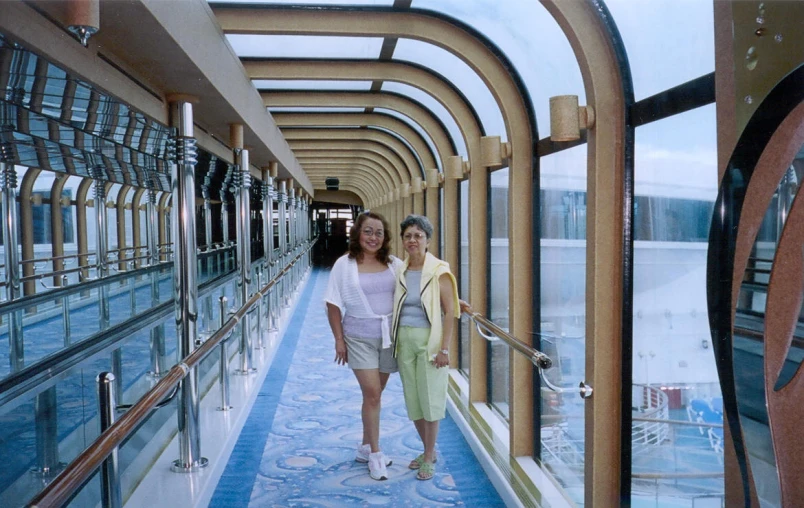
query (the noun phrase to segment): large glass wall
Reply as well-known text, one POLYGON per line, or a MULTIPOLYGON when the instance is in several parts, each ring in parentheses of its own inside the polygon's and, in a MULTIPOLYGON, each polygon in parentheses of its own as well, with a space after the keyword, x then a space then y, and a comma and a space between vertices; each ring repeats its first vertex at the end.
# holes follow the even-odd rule
POLYGON ((586 337, 585 331, 586 213, 586 145, 582 145, 541 158, 540 206, 541 228, 540 250, 541 254, 541 327, 540 348, 554 360, 554 366, 544 372, 541 391, 541 457, 572 500, 579 504, 583 504, 584 488, 584 431, 585 427, 584 402, 577 394, 577 386, 585 377, 586 337))
MULTIPOLYGON (((469 180, 464 180, 459 183, 460 220, 459 224, 460 234, 460 266, 459 297, 465 301, 470 302, 469 291, 469 180)), ((471 322, 468 318, 462 317, 460 321, 459 334, 460 351, 459 362, 459 367, 468 377, 470 366, 469 346, 470 340, 469 329, 471 322)))
POLYGON ((633 355, 632 497, 635 502, 653 504, 653 500, 694 504, 723 495, 722 400, 709 335, 706 298, 706 265, 708 229, 717 192, 715 106, 710 105, 640 127, 636 130, 633 355), (688 422, 704 422, 707 426, 691 426, 688 422), (678 475, 686 475, 681 483, 678 475))
MULTIPOLYGON (((490 249, 490 283, 491 291, 489 296, 490 318, 493 322, 507 331, 509 327, 509 298, 510 288, 508 239, 509 241, 508 208, 509 169, 505 168, 491 174, 490 183, 491 193, 489 205, 490 229, 489 233, 490 249)), ((490 340, 490 368, 488 390, 488 400, 506 421, 509 416, 509 347, 496 337, 490 340)))

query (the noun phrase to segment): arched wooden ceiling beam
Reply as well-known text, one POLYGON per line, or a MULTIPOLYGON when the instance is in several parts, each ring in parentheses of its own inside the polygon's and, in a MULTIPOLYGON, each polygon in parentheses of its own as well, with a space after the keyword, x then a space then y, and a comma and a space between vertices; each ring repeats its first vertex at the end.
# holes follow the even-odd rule
POLYGON ((282 130, 288 143, 306 140, 332 141, 343 140, 356 140, 371 141, 382 144, 390 149, 402 159, 407 167, 414 170, 406 176, 405 181, 409 182, 412 178, 425 176, 425 169, 435 167, 435 161, 430 152, 419 136, 420 144, 411 146, 406 144, 407 139, 398 137, 388 131, 372 128, 323 128, 286 128, 282 130), (418 152, 422 148, 426 149, 424 153, 418 152))
POLYGON ((368 197, 378 197, 386 194, 376 189, 376 184, 365 177, 354 175, 349 175, 350 168, 346 167, 340 167, 336 165, 330 166, 323 166, 319 173, 310 173, 311 180, 314 184, 319 184, 326 187, 326 178, 331 177, 338 177, 341 182, 338 187, 350 186, 361 189, 363 194, 368 197))
POLYGON ((305 170, 309 172, 327 164, 337 164, 344 167, 352 167, 356 169, 360 169, 362 173, 366 173, 373 181, 377 182, 377 190, 383 194, 390 190, 396 189, 396 185, 387 173, 387 169, 377 162, 368 157, 362 157, 358 154, 352 153, 340 157, 324 152, 316 152, 317 155, 307 156, 302 153, 299 159, 305 170))
POLYGON ((366 201, 353 191, 342 189, 335 191, 330 191, 323 188, 317 188, 313 203, 330 203, 352 205, 367 207, 366 201))
POLYGON ((302 158, 303 166, 308 171, 315 171, 329 164, 335 164, 347 168, 351 167, 355 172, 376 183, 375 188, 379 193, 384 194, 396 188, 391 178, 386 175, 382 166, 371 160, 363 158, 347 157, 331 157, 327 156, 322 158, 302 158))
MULTIPOLYGON (((355 194, 360 200, 364 205, 370 198, 370 196, 364 193, 364 190, 358 187, 349 185, 344 185, 337 191, 331 191, 334 192, 346 191, 355 194)), ((314 198, 314 202, 318 200, 318 191, 326 190, 326 186, 322 183, 311 182, 313 187, 316 191, 316 198, 314 198)))
POLYGON ((438 153, 438 157, 443 160, 452 155, 457 155, 455 144, 443 122, 429 110, 420 103, 404 95, 393 92, 373 92, 347 91, 343 92, 327 91, 273 91, 262 91, 261 95, 266 107, 350 107, 383 108, 402 114, 420 126, 430 138, 438 153))
POLYGON ((359 150, 365 153, 373 153, 380 158, 386 161, 385 166, 396 170, 390 173, 394 180, 395 186, 399 187, 403 183, 410 183, 410 172, 405 163, 395 152, 383 144, 374 141, 348 140, 326 141, 317 141, 291 140, 288 143, 294 151, 304 150, 308 151, 359 150))
POLYGON ((243 58, 243 66, 251 79, 258 80, 282 79, 289 80, 395 81, 415 87, 430 95, 446 108, 455 121, 462 135, 470 159, 480 160, 480 138, 484 133, 475 112, 460 93, 446 80, 423 68, 406 63, 356 60, 288 60, 243 58))
POLYGON ((329 177, 337 177, 341 183, 354 185, 363 188, 365 193, 379 196, 387 193, 387 189, 383 189, 381 184, 371 172, 359 173, 354 171, 355 167, 352 165, 341 165, 335 162, 329 164, 325 163, 308 172, 312 179, 324 181, 329 177))
POLYGON ((336 159, 331 161, 325 161, 323 160, 306 164, 307 171, 311 176, 322 175, 331 169, 335 169, 337 174, 327 175, 330 176, 337 176, 343 181, 359 181, 371 185, 371 191, 379 195, 383 195, 394 188, 387 186, 387 182, 383 181, 369 165, 361 162, 346 162, 336 159))
MULTIPOLYGON (((285 127, 306 127, 310 126, 321 127, 363 127, 376 126, 392 131, 407 142, 413 149, 424 166, 421 172, 412 174, 411 177, 418 176, 425 177, 424 170, 437 167, 433 154, 421 135, 403 121, 386 114, 372 113, 302 113, 298 114, 278 113, 273 117, 282 130, 286 140, 292 139, 297 133, 285 127)), ((320 129, 325 132, 334 134, 339 130, 345 133, 352 132, 357 129, 320 129)), ((373 140, 376 133, 383 132, 384 136, 388 136, 383 131, 368 130, 373 140)), ((411 151, 405 146, 400 154, 411 151)), ((362 128, 359 132, 365 135, 367 131, 362 128)))

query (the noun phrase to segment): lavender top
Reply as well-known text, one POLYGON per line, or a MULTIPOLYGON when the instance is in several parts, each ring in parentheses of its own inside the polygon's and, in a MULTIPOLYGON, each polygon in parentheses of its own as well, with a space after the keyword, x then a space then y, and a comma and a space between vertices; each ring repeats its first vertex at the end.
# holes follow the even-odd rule
MULTIPOLYGON (((390 268, 381 272, 373 273, 358 273, 360 288, 366 298, 373 313, 380 315, 390 315, 393 311, 393 298, 395 283, 395 276, 394 271, 390 268)), ((345 336, 360 338, 382 338, 382 319, 358 318, 346 314, 343 319, 343 330, 345 336)))

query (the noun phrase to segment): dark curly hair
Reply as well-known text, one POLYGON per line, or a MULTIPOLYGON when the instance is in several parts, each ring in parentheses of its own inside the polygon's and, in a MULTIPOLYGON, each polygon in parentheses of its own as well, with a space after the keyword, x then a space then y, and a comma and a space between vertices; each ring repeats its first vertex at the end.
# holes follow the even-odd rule
POLYGON ((367 211, 360 213, 351 229, 349 235, 348 257, 352 259, 361 260, 363 253, 360 243, 360 235, 363 229, 363 225, 367 219, 374 219, 382 222, 384 234, 382 244, 376 255, 377 260, 384 264, 388 265, 391 263, 390 254, 390 242, 389 225, 384 217, 374 212, 367 211))

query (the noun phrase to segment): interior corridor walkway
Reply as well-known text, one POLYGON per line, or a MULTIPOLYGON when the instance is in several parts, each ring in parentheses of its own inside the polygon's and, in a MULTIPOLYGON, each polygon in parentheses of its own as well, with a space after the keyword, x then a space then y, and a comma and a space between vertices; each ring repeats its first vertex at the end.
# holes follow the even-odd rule
POLYGON ((362 433, 360 414, 361 397, 357 382, 349 369, 335 364, 333 343, 322 301, 330 272, 318 269, 313 271, 254 405, 212 499, 211 507, 304 506, 309 507, 364 506, 505 506, 480 466, 456 424, 449 415, 442 423, 437 445, 438 459, 436 475, 432 481, 418 481, 406 464, 423 450, 413 425, 407 418, 398 374, 393 374, 382 398, 381 441, 384 452, 395 462, 388 469, 389 481, 374 481, 368 475, 367 466, 353 461, 362 433))

